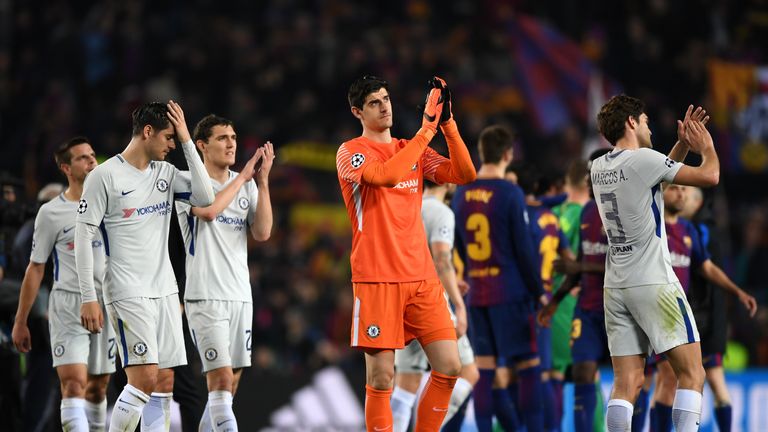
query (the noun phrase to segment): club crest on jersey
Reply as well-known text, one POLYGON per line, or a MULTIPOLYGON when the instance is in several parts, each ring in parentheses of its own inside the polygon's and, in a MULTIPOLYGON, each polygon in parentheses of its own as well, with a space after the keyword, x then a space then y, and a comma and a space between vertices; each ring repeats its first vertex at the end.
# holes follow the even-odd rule
POLYGON ((210 348, 205 351, 205 356, 206 360, 211 361, 213 361, 217 359, 218 355, 217 350, 213 348, 210 348))
POLYGON ((143 342, 136 342, 138 343, 134 344, 133 349, 134 354, 138 355, 139 356, 144 356, 147 352, 147 345, 143 342))
POLYGON ((56 357, 61 357, 65 352, 65 347, 61 344, 57 344, 59 345, 56 345, 53 352, 56 357))
POLYGON ((86 212, 88 205, 86 200, 84 199, 82 199, 79 201, 77 213, 79 214, 83 214, 86 212))
POLYGON ((243 197, 242 197, 238 200, 238 204, 240 208, 244 210, 248 209, 249 205, 249 201, 247 198, 243 197))
POLYGON ((369 337, 374 338, 378 337, 380 334, 380 329, 378 325, 374 324, 368 326, 366 332, 369 337))
POLYGON ((354 169, 356 169, 363 165, 365 161, 365 157, 363 154, 359 153, 355 153, 351 158, 351 164, 354 169))
POLYGON ((168 182, 164 179, 159 179, 156 184, 157 189, 161 192, 166 192, 168 189, 168 182))

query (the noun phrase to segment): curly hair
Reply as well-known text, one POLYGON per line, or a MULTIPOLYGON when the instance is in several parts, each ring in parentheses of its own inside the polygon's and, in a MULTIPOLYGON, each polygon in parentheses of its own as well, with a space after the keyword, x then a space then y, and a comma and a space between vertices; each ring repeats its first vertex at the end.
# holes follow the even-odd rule
POLYGON ((645 109, 644 103, 640 100, 623 94, 621 95, 613 96, 601 109, 597 116, 598 130, 611 145, 615 146, 619 139, 623 138, 625 131, 625 123, 629 117, 635 118, 638 122, 645 109))

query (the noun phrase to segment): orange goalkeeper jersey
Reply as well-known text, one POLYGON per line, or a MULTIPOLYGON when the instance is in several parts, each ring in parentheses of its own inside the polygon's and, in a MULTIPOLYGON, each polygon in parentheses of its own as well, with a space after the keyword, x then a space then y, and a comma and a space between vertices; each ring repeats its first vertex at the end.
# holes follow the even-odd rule
POLYGON ((476 175, 470 156, 453 123, 443 128, 449 145, 451 159, 446 158, 426 146, 431 138, 430 134, 417 134, 412 140, 394 139, 389 143, 378 143, 362 137, 343 143, 338 150, 336 160, 338 177, 343 197, 352 226, 353 234, 351 257, 352 282, 401 282, 420 281, 437 277, 428 246, 421 216, 422 191, 424 178, 439 184, 448 182, 462 184, 473 181, 476 175))

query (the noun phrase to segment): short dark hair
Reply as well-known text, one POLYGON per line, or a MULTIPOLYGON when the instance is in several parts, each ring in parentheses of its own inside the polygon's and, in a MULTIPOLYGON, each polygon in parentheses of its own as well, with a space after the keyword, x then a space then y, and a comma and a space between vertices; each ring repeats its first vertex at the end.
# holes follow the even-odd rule
POLYGON ((141 134, 145 125, 149 125, 158 131, 168 128, 170 121, 167 115, 168 109, 165 103, 158 102, 149 102, 135 109, 132 114, 132 136, 137 136, 141 134))
POLYGON ((514 167, 507 170, 514 172, 517 176, 517 183, 526 195, 534 195, 540 193, 540 184, 543 177, 538 169, 534 165, 527 163, 515 164, 514 167))
POLYGON ((566 172, 565 179, 566 183, 573 186, 586 186, 587 178, 589 174, 589 168, 587 162, 579 159, 577 159, 570 163, 566 172))
POLYGON ((598 129, 600 132, 611 145, 615 146, 619 139, 623 138, 625 131, 625 123, 628 117, 635 118, 638 122, 645 109, 644 103, 640 100, 623 94, 614 96, 603 106, 597 116, 598 129))
POLYGON ((499 125, 492 125, 483 129, 480 135, 478 144, 480 156, 483 163, 496 163, 500 162, 505 151, 509 150, 513 145, 513 134, 511 130, 506 127, 499 125))
POLYGON ((213 114, 209 114, 200 120, 195 126, 192 137, 195 142, 199 140, 207 142, 212 134, 212 129, 216 126, 233 126, 233 122, 230 120, 213 114))
POLYGON ((76 136, 59 145, 59 146, 54 153, 54 157, 57 167, 63 164, 71 164, 71 160, 72 156, 70 149, 75 146, 82 144, 91 144, 90 140, 84 136, 76 136))
POLYGON ((370 94, 376 92, 383 88, 388 91, 388 82, 378 77, 371 75, 366 75, 353 82, 348 91, 348 101, 351 107, 362 109, 366 98, 370 94))

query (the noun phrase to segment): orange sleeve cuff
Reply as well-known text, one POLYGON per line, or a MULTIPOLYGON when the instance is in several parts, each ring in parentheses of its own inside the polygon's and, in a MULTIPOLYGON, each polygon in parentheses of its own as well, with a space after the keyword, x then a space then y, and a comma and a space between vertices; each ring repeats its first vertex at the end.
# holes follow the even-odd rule
POLYGON ((450 164, 446 163, 440 166, 435 173, 435 179, 441 183, 448 183, 465 184, 476 180, 476 171, 468 150, 459 132, 456 122, 452 119, 447 122, 440 125, 448 146, 450 164))

